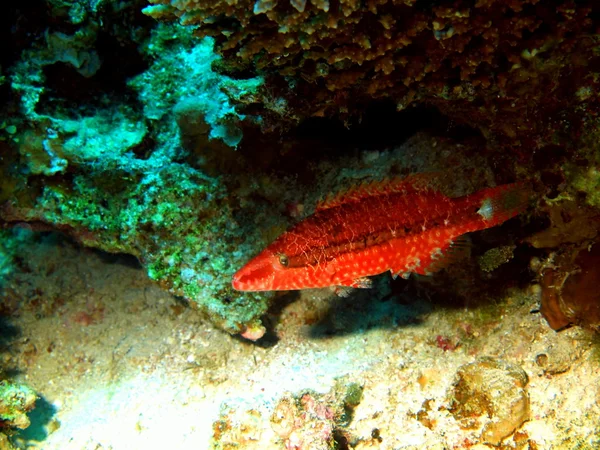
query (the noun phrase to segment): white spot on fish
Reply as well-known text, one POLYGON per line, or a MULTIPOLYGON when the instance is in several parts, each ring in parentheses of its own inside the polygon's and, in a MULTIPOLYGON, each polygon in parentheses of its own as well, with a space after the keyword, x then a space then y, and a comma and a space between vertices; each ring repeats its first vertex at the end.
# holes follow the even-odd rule
POLYGON ((486 220, 490 220, 493 216, 494 210, 492 202, 489 198, 486 198, 482 203, 480 209, 476 212, 480 215, 486 220))
POLYGON ((441 248, 438 247, 434 249, 431 255, 431 259, 434 260, 435 260, 442 256, 443 252, 442 254, 441 248))
POLYGON ((418 257, 415 257, 405 265, 406 270, 410 272, 411 271, 413 271, 421 265, 421 261, 420 260, 418 257))

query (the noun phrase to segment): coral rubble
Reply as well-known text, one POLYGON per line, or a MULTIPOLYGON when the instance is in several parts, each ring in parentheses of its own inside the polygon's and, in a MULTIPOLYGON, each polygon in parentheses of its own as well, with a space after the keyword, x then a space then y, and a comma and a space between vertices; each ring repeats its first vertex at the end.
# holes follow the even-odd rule
POLYGON ((227 405, 223 407, 219 418, 213 425, 213 446, 217 449, 225 449, 234 448, 241 444, 247 449, 263 448, 266 442, 273 448, 326 450, 338 448, 342 445, 348 445, 349 440, 344 429, 351 421, 354 410, 360 403, 363 387, 354 382, 346 383, 338 379, 331 391, 324 394, 309 391, 305 391, 294 394, 286 393, 273 405, 270 418, 264 417, 262 411, 237 409, 227 405))
POLYGON ((482 442, 499 445, 503 439, 510 435, 530 417, 529 399, 526 389, 528 378, 524 370, 518 366, 499 360, 489 358, 463 366, 457 372, 457 381, 451 394, 452 398, 451 412, 464 428, 475 428, 482 427, 481 434, 482 442))

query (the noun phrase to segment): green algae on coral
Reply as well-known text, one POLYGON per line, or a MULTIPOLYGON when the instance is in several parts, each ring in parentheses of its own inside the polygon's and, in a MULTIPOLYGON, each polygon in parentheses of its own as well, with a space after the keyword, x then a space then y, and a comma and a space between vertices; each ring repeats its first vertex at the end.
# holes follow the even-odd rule
POLYGON ((66 228, 83 243, 110 252, 121 252, 136 255, 147 268, 149 277, 175 293, 191 300, 218 325, 231 332, 243 332, 247 326, 255 326, 266 309, 268 296, 235 294, 230 286, 231 275, 242 257, 235 249, 241 238, 226 202, 227 193, 219 182, 186 165, 173 163, 143 177, 138 183, 123 184, 116 193, 100 188, 93 178, 75 177, 72 191, 65 191, 54 186, 45 187, 35 211, 30 211, 31 217, 60 228, 66 228))
POLYGON ((23 429, 30 425, 30 421, 26 413, 33 408, 37 397, 35 392, 30 388, 23 384, 12 383, 6 380, 0 380, 0 419, 3 427, 11 427, 23 429))

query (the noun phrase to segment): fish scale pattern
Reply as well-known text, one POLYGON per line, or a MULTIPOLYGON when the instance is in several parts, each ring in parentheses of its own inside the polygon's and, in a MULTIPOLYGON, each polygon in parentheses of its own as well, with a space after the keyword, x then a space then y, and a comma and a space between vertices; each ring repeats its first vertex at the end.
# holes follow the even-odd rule
POLYGON ((369 287, 368 277, 389 271, 395 276, 407 276, 411 273, 430 274, 450 264, 458 252, 452 251, 455 244, 461 245, 462 234, 498 225, 521 212, 526 206, 529 196, 528 190, 521 182, 485 189, 464 197, 450 198, 432 190, 410 189, 410 177, 404 182, 410 194, 394 192, 381 195, 368 195, 369 185, 364 195, 354 191, 345 198, 347 202, 318 211, 284 233, 233 276, 233 288, 240 290, 286 290, 334 286, 369 287))

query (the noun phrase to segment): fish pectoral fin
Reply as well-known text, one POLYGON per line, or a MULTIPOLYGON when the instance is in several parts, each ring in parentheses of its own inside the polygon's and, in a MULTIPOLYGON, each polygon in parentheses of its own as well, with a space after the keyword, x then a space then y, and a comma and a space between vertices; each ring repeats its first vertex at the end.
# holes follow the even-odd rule
POLYGON ((344 280, 341 281, 336 284, 338 286, 342 286, 356 288, 371 288, 372 286, 372 280, 366 277, 362 277, 360 278, 344 280))
POLYGON ((443 269, 456 262, 469 257, 471 253, 472 244, 470 238, 466 234, 453 239, 451 242, 442 249, 437 249, 430 255, 431 262, 428 266, 424 267, 422 274, 428 275, 443 269))
POLYGON ((393 280, 395 280, 400 276, 404 279, 408 279, 410 276, 410 272, 403 270, 394 271, 394 269, 390 269, 391 277, 392 275, 393 280))
POLYGON ((372 288, 372 284, 373 284, 371 279, 366 277, 362 277, 354 280, 352 285, 350 286, 356 288, 361 288, 365 289, 372 288))
POLYGON ((341 298, 348 298, 352 292, 353 288, 346 286, 334 286, 333 290, 336 295, 341 298))

